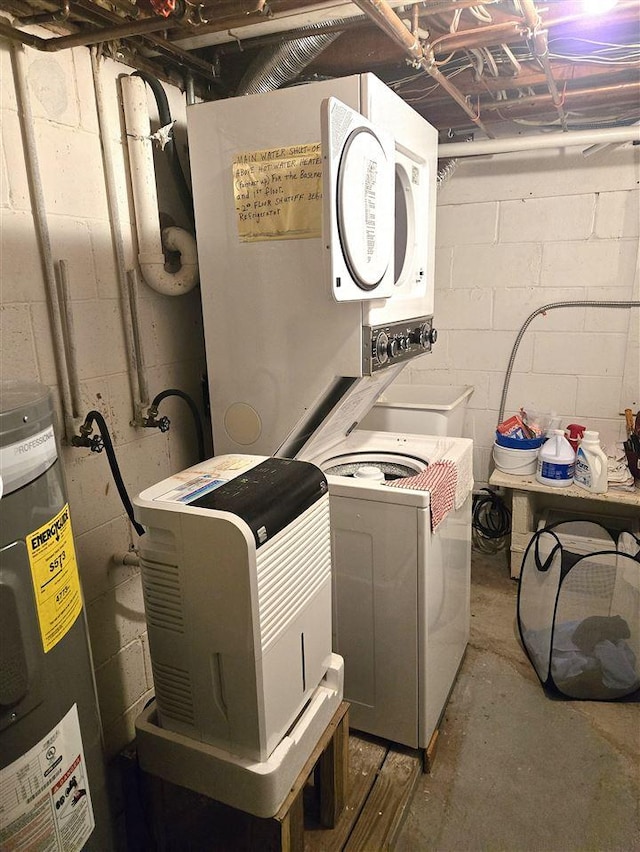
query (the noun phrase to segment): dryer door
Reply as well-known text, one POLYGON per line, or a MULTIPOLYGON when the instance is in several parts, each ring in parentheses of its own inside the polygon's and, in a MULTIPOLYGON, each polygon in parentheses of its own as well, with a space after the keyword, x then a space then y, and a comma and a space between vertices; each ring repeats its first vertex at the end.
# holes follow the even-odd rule
POLYGON ((394 193, 395 173, 394 140, 390 135, 379 131, 361 115, 334 98, 328 98, 322 105, 323 197, 323 240, 329 265, 332 293, 335 301, 357 301, 386 298, 392 294, 394 285, 394 224, 395 202, 394 193))

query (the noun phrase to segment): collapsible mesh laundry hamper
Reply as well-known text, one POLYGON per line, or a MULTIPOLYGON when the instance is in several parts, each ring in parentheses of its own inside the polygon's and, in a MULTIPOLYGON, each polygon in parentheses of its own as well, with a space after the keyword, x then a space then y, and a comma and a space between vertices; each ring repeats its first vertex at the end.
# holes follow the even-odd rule
POLYGON ((640 541, 633 533, 623 532, 615 539, 599 524, 588 521, 573 521, 555 524, 540 530, 533 536, 524 555, 518 597, 518 625, 523 645, 543 685, 557 690, 566 696, 579 699, 610 700, 629 695, 640 687, 640 541), (607 545, 598 544, 598 552, 588 552, 585 542, 604 539, 607 545))

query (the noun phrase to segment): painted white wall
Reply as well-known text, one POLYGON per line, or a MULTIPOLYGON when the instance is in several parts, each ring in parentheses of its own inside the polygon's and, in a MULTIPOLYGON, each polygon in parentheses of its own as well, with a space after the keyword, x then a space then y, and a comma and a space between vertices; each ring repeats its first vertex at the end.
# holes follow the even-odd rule
MULTIPOLYGON (((638 249, 640 214, 640 149, 627 147, 607 150, 586 159, 574 148, 461 160, 453 176, 438 193, 435 322, 440 335, 433 352, 405 370, 399 381, 417 384, 472 384, 475 388, 465 417, 464 436, 475 439, 474 474, 478 487, 486 483, 490 472, 491 452, 505 374, 512 346, 523 321, 537 308, 558 300, 639 300, 638 249)), ((600 432, 603 442, 623 439, 625 406, 640 409, 640 357, 638 353, 640 310, 570 308, 551 311, 533 320, 520 345, 509 388, 505 417, 528 405, 561 416, 563 426, 575 421, 600 432)))
MULTIPOLYGON (((102 412, 109 425, 124 480, 130 495, 197 461, 193 422, 184 401, 174 398, 161 403, 160 413, 171 417, 171 432, 131 428, 132 404, 126 365, 121 307, 109 222, 89 50, 84 47, 49 55, 26 49, 29 87, 54 258, 67 260, 72 295, 83 403, 82 415, 95 408, 102 412)), ((110 757, 134 737, 133 721, 153 690, 139 570, 112 564, 112 554, 125 553, 137 538, 124 513, 105 456, 65 446, 63 452, 72 521, 88 619, 107 753, 110 757)), ((0 41, 1 112, 0 191, 1 288, 1 379, 39 381, 52 388, 57 406, 59 402, 41 263, 34 229, 8 42, 0 41)), ((199 290, 175 299, 157 294, 142 284, 140 294, 143 340, 151 397, 169 386, 181 389, 200 402, 200 378, 205 366, 199 290)), ((127 182, 117 78, 132 70, 105 59, 103 80, 111 121, 128 267, 133 265, 136 252, 129 187, 127 182)), ((166 169, 160 188, 162 208, 183 225, 186 219, 169 187, 166 169)), ((173 117, 177 119, 184 141, 185 123, 184 97, 178 90, 167 87, 173 117)), ((149 92, 150 116, 157 127, 157 109, 149 92)))

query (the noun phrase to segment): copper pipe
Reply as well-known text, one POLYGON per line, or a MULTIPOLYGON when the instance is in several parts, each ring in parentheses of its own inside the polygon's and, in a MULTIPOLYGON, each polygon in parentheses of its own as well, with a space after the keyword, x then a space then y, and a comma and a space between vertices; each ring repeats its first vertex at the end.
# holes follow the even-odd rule
POLYGON ((133 36, 159 32, 171 27, 170 19, 157 17, 131 21, 113 26, 81 31, 70 35, 46 40, 53 43, 47 50, 58 50, 80 46, 88 46, 104 42, 121 39, 133 36))
POLYGON ((417 67, 423 68, 454 100, 474 123, 490 138, 494 138, 492 133, 487 129, 459 90, 437 69, 432 51, 426 54, 418 38, 408 30, 385 0, 352 0, 366 14, 394 41, 401 46, 417 67))
MULTIPOLYGON (((429 17, 448 12, 468 8, 479 5, 480 0, 432 0, 420 7, 420 18, 429 17)), ((584 11, 576 11, 572 13, 545 18, 545 27, 549 29, 567 24, 576 23, 586 23, 584 11)), ((616 7, 612 11, 612 19, 622 17, 627 12, 631 14, 631 20, 637 21, 638 9, 638 0, 618 0, 616 7)), ((503 0, 486 0, 480 5, 489 6, 501 2, 503 0)), ((561 3, 551 3, 549 7, 549 14, 553 11, 555 6, 561 6, 561 3)), ((596 27, 596 22, 592 21, 592 26, 596 27)))
POLYGON ((23 32, 3 23, 0 23, 0 34, 10 39, 47 52, 55 52, 65 49, 81 46, 87 46, 108 41, 156 32, 168 28, 168 23, 166 19, 147 18, 140 21, 134 21, 127 24, 82 31, 65 36, 45 39, 23 32))
MULTIPOLYGON (((141 21, 131 22, 103 28, 55 38, 42 38, 15 28, 0 20, 0 35, 13 41, 17 41, 30 47, 45 52, 52 52, 77 46, 83 46, 121 38, 129 38, 137 35, 145 37, 161 52, 168 55, 207 80, 208 84, 213 82, 213 72, 210 64, 168 42, 153 33, 172 27, 171 20, 148 18, 141 21)), ((118 16, 100 7, 84 8, 81 2, 78 4, 84 9, 83 13, 97 21, 105 20, 109 22, 122 20, 118 16)))
POLYGON ((485 47, 523 39, 527 31, 526 27, 517 20, 503 23, 460 30, 454 33, 441 36, 431 42, 431 47, 434 52, 441 53, 449 53, 456 50, 468 48, 485 47))
MULTIPOLYGON (((183 66, 192 70, 209 83, 214 83, 212 65, 168 42, 163 38, 152 33, 140 36, 152 44, 158 51, 174 59, 178 58, 183 66)), ((96 22, 105 22, 116 24, 122 19, 118 16, 102 7, 97 7, 89 0, 74 0, 73 5, 83 10, 82 14, 89 16, 96 22)), ((172 18, 165 20, 165 26, 170 29, 172 18)), ((184 25, 176 22, 175 27, 184 25)), ((188 31, 192 31, 191 26, 188 31)), ((184 68, 179 70, 183 72, 184 68)))
MULTIPOLYGON (((242 7, 254 5, 257 0, 242 0, 238 2, 231 0, 222 0, 218 3, 207 2, 200 5, 206 13, 215 13, 208 23, 202 23, 197 35, 236 30, 256 23, 256 18, 242 13, 242 7), (231 8, 234 14, 230 20, 219 14, 221 8, 231 8)), ((414 3, 411 10, 418 9, 420 18, 458 9, 465 9, 479 4, 480 0, 433 0, 429 0, 424 9, 425 3, 414 3)), ((292 11, 305 11, 307 5, 313 9, 315 3, 307 1, 302 3, 298 1, 289 3, 274 0, 268 5, 274 16, 280 16, 284 19, 292 11)), ((503 1, 501 0, 487 0, 482 4, 490 6, 503 1)), ((335 9, 337 16, 340 8, 335 9)))
MULTIPOLYGON (((566 90, 565 95, 566 99, 596 95, 606 97, 613 94, 617 95, 634 94, 640 94, 640 82, 635 81, 624 83, 613 84, 597 87, 585 87, 566 90)), ((535 95, 498 101, 488 101, 482 105, 484 110, 497 111, 524 106, 542 104, 551 98, 550 92, 535 95)))
POLYGON ((53 52, 80 46, 89 46, 95 44, 138 35, 144 35, 168 29, 173 25, 169 19, 155 17, 120 23, 113 26, 81 31, 69 35, 44 39, 22 31, 0 21, 0 34, 14 41, 18 41, 42 51, 53 52))
POLYGON ((4 22, 5 18, 0 18, 0 36, 4 37, 12 41, 16 41, 28 46, 42 51, 46 50, 46 44, 48 40, 19 30, 4 22))
POLYGON ((398 17, 386 0, 354 0, 355 4, 385 32, 389 37, 403 48, 410 58, 419 63, 425 58, 423 49, 417 36, 410 32, 398 17))
POLYGON ((431 2, 423 4, 423 8, 420 9, 420 17, 428 16, 432 16, 453 11, 466 9, 480 5, 489 6, 502 1, 500 0, 471 0, 435 0, 431 0, 431 2))
MULTIPOLYGON (((537 65, 534 71, 528 62, 523 65, 521 73, 516 79, 503 77, 491 78, 478 82, 471 78, 472 71, 465 71, 457 77, 457 84, 471 97, 478 95, 483 96, 490 93, 517 88, 537 87, 541 85, 546 85, 546 79, 541 69, 537 65)), ((557 60, 554 64, 554 76, 558 84, 580 86, 607 84, 615 82, 625 82, 636 79, 637 75, 631 70, 621 70, 618 66, 600 68, 595 72, 592 66, 575 67, 573 63, 569 63, 557 60)))
POLYGON ((520 6, 530 31, 533 49, 534 53, 541 63, 547 81, 547 85, 560 119, 564 133, 568 130, 566 113, 563 107, 563 100, 558 91, 553 75, 549 58, 547 31, 541 28, 541 20, 533 0, 520 0, 520 6))
POLYGON ((48 23, 58 23, 66 21, 70 13, 69 0, 64 0, 62 8, 56 11, 48 13, 41 13, 28 16, 18 16, 20 26, 36 25, 40 25, 48 23))

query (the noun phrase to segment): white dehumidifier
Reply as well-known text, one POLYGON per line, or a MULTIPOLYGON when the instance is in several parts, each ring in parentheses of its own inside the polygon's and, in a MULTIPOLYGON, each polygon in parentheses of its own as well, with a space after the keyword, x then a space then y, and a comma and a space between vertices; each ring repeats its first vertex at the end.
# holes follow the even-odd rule
POLYGON ((331 652, 331 562, 328 488, 325 476, 315 465, 293 460, 231 454, 210 459, 143 491, 135 501, 137 519, 147 528, 140 542, 140 563, 157 706, 154 716, 144 712, 136 723, 141 766, 157 775, 259 815, 274 813, 342 699, 342 660, 331 652))

